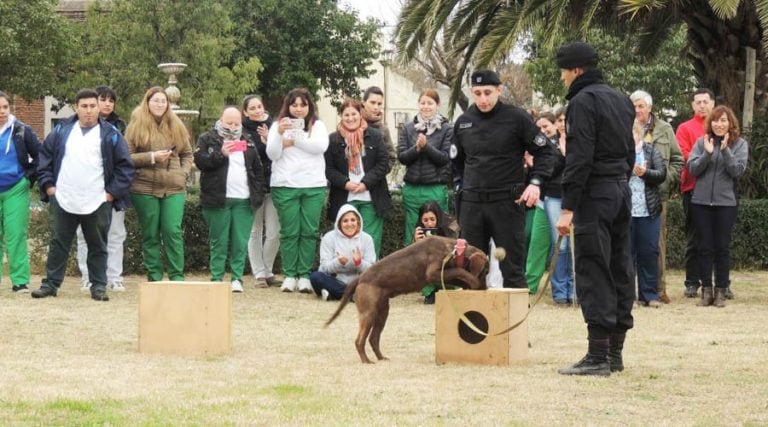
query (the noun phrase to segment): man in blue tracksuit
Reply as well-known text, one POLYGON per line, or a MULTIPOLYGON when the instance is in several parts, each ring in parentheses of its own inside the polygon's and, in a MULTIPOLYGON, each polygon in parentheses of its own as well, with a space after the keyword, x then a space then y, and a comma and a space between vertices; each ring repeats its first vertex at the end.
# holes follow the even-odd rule
POLYGON ((75 107, 76 115, 60 124, 48 135, 40 151, 38 174, 42 200, 50 203, 49 212, 51 231, 51 239, 46 266, 46 275, 40 288, 32 293, 33 298, 55 297, 64 277, 68 255, 78 224, 82 228, 88 248, 88 272, 92 283, 91 298, 98 301, 109 301, 106 290, 106 266, 107 256, 106 243, 113 207, 118 211, 125 208, 134 170, 125 140, 115 127, 99 117, 98 95, 94 90, 82 89, 75 97, 75 107))

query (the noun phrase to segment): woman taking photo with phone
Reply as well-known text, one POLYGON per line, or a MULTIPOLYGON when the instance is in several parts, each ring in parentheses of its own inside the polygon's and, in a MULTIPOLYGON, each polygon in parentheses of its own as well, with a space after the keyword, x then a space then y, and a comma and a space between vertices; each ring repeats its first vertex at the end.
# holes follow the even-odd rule
POLYGON ((148 281, 159 281, 163 279, 164 269, 160 251, 164 249, 169 281, 184 281, 184 248, 182 226, 187 182, 193 162, 193 155, 188 131, 182 122, 171 109, 167 96, 161 87, 152 87, 145 94, 140 105, 133 110, 125 136, 136 172, 131 188, 131 200, 137 212, 142 234, 142 250, 148 281))
POLYGON ((326 182, 324 153, 328 147, 328 134, 326 126, 318 119, 316 113, 317 109, 308 91, 303 88, 291 90, 284 100, 277 122, 273 123, 267 139, 267 154, 272 161, 271 193, 278 215, 281 227, 280 250, 284 279, 281 290, 285 292, 292 292, 297 289, 303 293, 313 293, 309 277, 314 260, 317 246, 317 233, 325 197, 326 182))
POLYGON ((355 207, 361 213, 363 230, 373 238, 377 259, 380 253, 384 222, 384 218, 392 210, 392 203, 386 180, 386 175, 389 168, 387 151, 381 135, 377 130, 368 127, 366 121, 362 118, 363 106, 358 100, 346 99, 339 108, 341 119, 336 131, 330 135, 328 149, 325 154, 326 169, 325 174, 330 184, 329 206, 327 214, 329 219, 334 219, 341 206, 347 203, 355 207))
POLYGON ((244 138, 242 124, 242 115, 236 107, 226 107, 212 129, 200 136, 194 156, 195 164, 201 172, 200 183, 200 200, 203 216, 209 228, 210 250, 210 268, 212 281, 222 281, 226 270, 226 263, 229 258, 231 277, 231 288, 233 292, 243 292, 242 279, 251 227, 253 223, 255 210, 261 207, 265 191, 264 175, 255 142, 244 138))
POLYGON ((405 184, 402 189, 403 203, 405 211, 404 244, 408 246, 412 241, 414 228, 418 220, 418 210, 425 202, 436 201, 445 212, 448 208, 448 195, 447 186, 451 179, 450 150, 453 131, 446 118, 438 112, 440 99, 436 89, 424 89, 419 96, 419 112, 412 121, 401 128, 398 140, 398 160, 407 167, 404 179, 405 184))

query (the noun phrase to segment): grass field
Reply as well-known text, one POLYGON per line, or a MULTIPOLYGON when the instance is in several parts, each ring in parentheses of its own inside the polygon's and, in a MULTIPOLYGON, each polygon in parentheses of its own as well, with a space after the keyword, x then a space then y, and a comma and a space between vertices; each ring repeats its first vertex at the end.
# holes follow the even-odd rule
POLYGON ((556 370, 581 358, 586 348, 586 330, 579 310, 553 307, 546 297, 529 317, 530 360, 507 367, 440 365, 434 364, 434 306, 424 306, 417 294, 394 298, 381 349, 392 360, 362 366, 352 344, 358 327, 355 306, 349 306, 329 329, 321 328, 337 305, 302 294, 281 294, 277 288, 254 289, 249 282, 244 294, 233 295, 233 355, 213 358, 146 355, 138 352, 138 277, 127 278, 127 293, 111 295, 111 302, 97 303, 79 292, 79 278, 69 278, 57 298, 34 300, 28 295, 13 295, 6 281, 0 293, 0 425, 516 425, 768 425, 768 273, 735 272, 732 278, 736 298, 723 309, 695 307, 695 300, 682 298, 681 274, 673 271, 669 278, 672 303, 660 309, 635 308, 635 328, 629 333, 624 353, 626 370, 609 378, 563 377, 556 370))

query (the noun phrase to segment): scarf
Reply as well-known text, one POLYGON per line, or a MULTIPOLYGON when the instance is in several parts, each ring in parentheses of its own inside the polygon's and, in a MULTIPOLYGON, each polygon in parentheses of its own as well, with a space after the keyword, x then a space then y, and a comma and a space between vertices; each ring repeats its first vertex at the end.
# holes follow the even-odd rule
POLYGON ((13 129, 16 119, 13 114, 9 114, 8 118, 6 122, 0 129, 0 136, 3 135, 6 130, 10 128, 9 136, 6 142, 6 145, 4 151, 7 156, 10 150, 10 145, 12 141, 13 137, 13 129))
POLYGON ((575 96, 579 91, 587 86, 594 84, 599 84, 604 83, 603 78, 602 72, 597 69, 592 69, 587 71, 575 79, 572 83, 570 87, 566 96, 566 99, 569 100, 575 96))
POLYGON ((382 123, 383 115, 381 115, 377 118, 375 118, 368 113, 364 108, 363 111, 363 115, 362 113, 363 118, 367 123, 370 126, 377 129, 381 127, 382 123))
POLYGON ((349 129, 344 126, 343 123, 339 123, 337 129, 339 133, 344 139, 346 141, 345 156, 348 162, 348 171, 359 175, 362 172, 360 162, 363 145, 364 131, 368 128, 368 124, 365 119, 361 119, 360 126, 356 129, 349 129))
POLYGON ((644 136, 643 139, 646 143, 651 143, 652 145, 653 139, 653 133, 655 125, 655 119, 653 114, 649 114, 649 118, 647 122, 643 127, 644 136))
POLYGON ((243 128, 249 131, 254 135, 258 135, 258 128, 263 125, 267 125, 269 128, 269 117, 266 113, 264 120, 252 120, 247 117, 243 117, 243 128))
POLYGON ((414 119, 415 125, 416 130, 420 132, 426 132, 427 136, 432 134, 441 128, 444 118, 440 113, 437 113, 430 118, 424 118, 421 114, 417 114, 414 119))
POLYGON ((242 127, 234 129, 226 128, 219 119, 215 124, 214 128, 219 136, 223 138, 224 141, 236 141, 241 139, 242 133, 242 127))

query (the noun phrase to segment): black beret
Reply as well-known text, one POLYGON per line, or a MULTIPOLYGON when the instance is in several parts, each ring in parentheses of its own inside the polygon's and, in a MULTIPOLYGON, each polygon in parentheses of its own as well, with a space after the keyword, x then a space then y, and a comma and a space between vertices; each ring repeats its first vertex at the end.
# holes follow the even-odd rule
POLYGON ((471 86, 483 86, 490 85, 494 86, 501 85, 500 79, 497 73, 491 70, 477 70, 471 74, 471 86))
POLYGON ((586 43, 582 42, 575 42, 558 48, 556 59, 557 66, 562 69, 570 69, 586 67, 593 67, 597 66, 599 57, 597 52, 593 47, 586 43))

